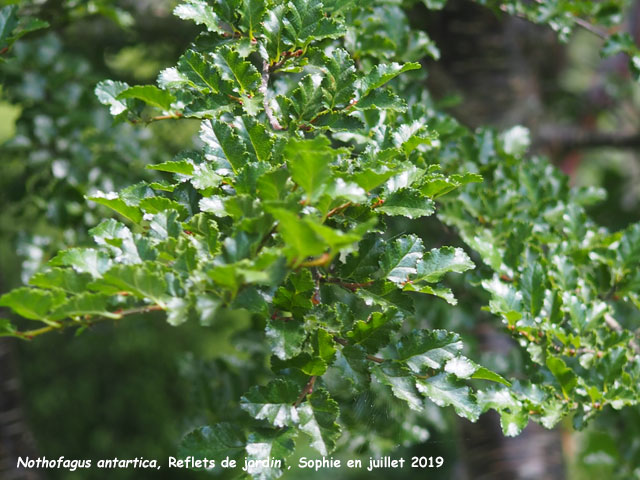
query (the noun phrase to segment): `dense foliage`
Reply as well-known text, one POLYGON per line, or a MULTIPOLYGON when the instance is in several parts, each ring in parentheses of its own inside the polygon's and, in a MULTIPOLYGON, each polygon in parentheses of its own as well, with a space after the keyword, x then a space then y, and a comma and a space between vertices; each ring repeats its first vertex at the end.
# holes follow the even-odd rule
MULTIPOLYGON (((23 286, 0 297, 0 304, 41 325, 30 330, 3 319, 0 334, 26 339, 65 328, 83 330, 97 322, 162 310, 171 326, 191 321, 225 333, 236 351, 226 352, 218 368, 231 379, 223 404, 210 423, 184 436, 182 455, 259 459, 288 457, 301 442, 325 456, 337 449, 389 450, 386 438, 405 445, 423 440, 433 403, 472 421, 491 408, 500 414, 504 435, 516 435, 532 420, 550 428, 569 415, 578 429, 607 406, 618 409, 639 403, 640 366, 633 322, 640 304, 640 225, 613 234, 589 221, 583 207, 603 198, 599 189, 570 189, 566 178, 544 159, 526 157, 529 133, 520 126, 499 134, 490 130, 470 131, 436 108, 422 87, 421 58, 438 56, 437 48, 424 32, 412 30, 401 6, 389 1, 238 0, 219 2, 188 0, 175 8, 176 15, 206 28, 173 67, 161 71, 156 85, 129 85, 121 81, 102 80, 94 91, 119 124, 101 135, 132 138, 130 124, 201 119, 197 147, 146 167, 163 175, 112 192, 113 182, 84 173, 81 195, 116 212, 120 219, 107 218, 89 231, 96 245, 62 250, 23 286), (490 295, 486 307, 519 343, 518 361, 480 363, 465 326, 446 321, 446 304, 457 305, 452 284, 480 296, 460 303, 473 316, 482 304, 480 288, 490 295), (441 246, 444 227, 436 221, 416 234, 425 217, 434 216, 457 231, 464 245, 441 246), (469 272, 464 284, 449 274, 469 272), (444 312, 444 319, 430 319, 428 311, 444 312), (383 420, 371 422, 378 410, 387 412, 383 420)), ((566 37, 577 20, 614 21, 621 5, 581 2, 576 8, 555 2, 490 4, 495 8, 550 24, 566 37)), ((1 38, 9 46, 31 23, 16 32, 16 8, 5 6, 1 38)), ((32 118, 36 140, 50 143, 56 132, 41 114, 32 118)), ((621 34, 606 40, 605 54, 636 51, 621 34)), ((258 465, 250 474, 258 478, 276 478, 282 471, 258 465)), ((428 8, 442 7, 441 2, 425 1, 428 8)), ((16 57, 29 54, 26 46, 16 57)))

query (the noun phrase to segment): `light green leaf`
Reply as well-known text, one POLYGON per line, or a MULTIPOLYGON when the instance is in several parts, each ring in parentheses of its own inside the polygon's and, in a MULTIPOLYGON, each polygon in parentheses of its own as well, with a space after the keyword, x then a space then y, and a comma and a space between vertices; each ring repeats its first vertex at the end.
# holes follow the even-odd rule
POLYGON ((244 144, 233 130, 227 124, 217 120, 204 120, 201 126, 200 137, 205 143, 205 157, 216 165, 216 173, 223 174, 226 168, 231 168, 235 174, 242 169, 249 160, 248 153, 244 144))
POLYGON ((198 428, 185 435, 180 444, 179 449, 179 456, 184 457, 193 456, 197 459, 210 459, 214 460, 218 463, 227 457, 237 460, 239 465, 244 452, 246 441, 239 426, 228 423, 220 423, 213 426, 206 426, 198 428))
POLYGON ((468 387, 458 381, 452 375, 442 374, 425 379, 417 379, 416 384, 418 390, 426 395, 437 405, 441 407, 450 405, 453 406, 457 414, 472 421, 476 421, 481 413, 481 409, 468 387))
POLYGON ((410 370, 419 374, 427 373, 427 369, 440 369, 444 367, 446 363, 459 356, 462 349, 462 344, 459 335, 443 330, 414 330, 410 334, 405 336, 393 347, 393 358, 407 365, 410 370))
POLYGON ((399 285, 403 284, 408 280, 409 276, 417 273, 416 267, 423 254, 423 249, 422 240, 414 235, 408 235, 394 239, 388 246, 384 252, 379 262, 380 270, 379 275, 399 285))
POLYGON ((127 88, 119 93, 116 98, 117 100, 128 99, 132 98, 141 100, 148 104, 161 110, 166 111, 170 109, 172 103, 177 99, 166 90, 162 90, 152 85, 138 85, 127 88))
POLYGON ((118 95, 129 88, 129 85, 123 82, 108 80, 106 80, 98 83, 95 89, 95 93, 99 101, 103 104, 109 106, 111 115, 118 115, 127 110, 128 106, 126 102, 118 99, 118 95))
POLYGON ((93 283, 90 287, 96 290, 111 294, 119 292, 126 292, 142 299, 148 299, 166 309, 167 294, 166 296, 167 284, 165 278, 152 263, 146 262, 145 264, 137 265, 115 265, 104 274, 101 280, 93 283))
POLYGON ((292 426, 300 422, 299 415, 294 403, 299 395, 301 390, 293 381, 277 378, 264 387, 260 386, 256 386, 252 388, 241 398, 240 403, 241 408, 258 420, 264 419, 274 426, 280 427, 292 426))
POLYGON ((248 33, 249 37, 253 39, 255 36, 256 31, 260 29, 260 25, 266 11, 265 2, 264 0, 243 0, 240 12, 241 20, 240 24, 246 33, 248 33))
POLYGON ((222 79, 230 82, 236 86, 239 92, 244 93, 255 91, 261 79, 261 75, 249 61, 243 60, 239 53, 228 47, 223 47, 217 49, 212 55, 214 63, 218 69, 222 79))
POLYGON ((421 67, 419 63, 411 62, 413 63, 400 64, 394 62, 387 64, 381 64, 377 65, 359 81, 358 89, 360 94, 360 98, 364 98, 372 91, 380 87, 402 73, 412 70, 420 69, 421 67))
POLYGON ((177 297, 173 297, 166 303, 167 309, 167 321, 170 325, 174 326, 178 326, 182 324, 187 321, 188 317, 188 313, 190 308, 190 303, 186 299, 177 297))
POLYGON ((142 213, 138 207, 129 205, 114 192, 106 193, 99 191, 94 194, 94 195, 87 197, 87 199, 108 207, 135 223, 140 223, 142 219, 142 213))
POLYGON ((211 6, 204 0, 186 0, 185 2, 176 6, 173 12, 175 15, 184 20, 191 20, 198 24, 205 25, 208 30, 214 32, 222 34, 224 31, 219 24, 219 19, 211 6))
POLYGON ((416 390, 415 380, 411 373, 394 364, 388 365, 375 365, 371 370, 377 379, 383 384, 389 386, 396 397, 407 402, 410 408, 417 411, 422 411, 424 407, 424 401, 417 389, 416 390))
POLYGON ((378 312, 373 312, 366 321, 360 321, 355 322, 353 328, 347 335, 352 344, 356 345, 360 345, 370 352, 375 353, 382 347, 388 344, 391 335, 397 331, 402 325, 402 317, 396 310, 390 309, 382 313, 378 312))
POLYGON ((15 311, 20 316, 33 320, 38 320, 50 324, 56 324, 50 320, 52 311, 64 302, 65 296, 62 291, 48 291, 26 287, 22 287, 5 294, 0 297, 0 306, 8 307, 15 311))
POLYGON ((401 215, 413 219, 432 215, 435 211, 435 203, 430 199, 421 195, 418 191, 411 189, 401 189, 394 192, 387 197, 382 205, 376 209, 388 215, 401 215))
POLYGON ((447 247, 442 247, 437 249, 435 248, 426 253, 417 265, 417 272, 414 278, 413 276, 411 281, 418 282, 423 281, 433 283, 439 281, 446 273, 451 272, 462 273, 475 267, 468 255, 461 248, 447 247))
POLYGON ((52 318, 56 320, 61 320, 65 318, 85 315, 117 319, 121 318, 121 315, 111 312, 108 308, 107 304, 109 296, 102 294, 83 293, 83 294, 73 297, 57 308, 52 314, 52 318))
POLYGON ((52 266, 70 266, 76 271, 82 273, 89 273, 94 278, 98 278, 109 269, 111 262, 109 258, 104 252, 86 248, 71 248, 73 249, 64 250, 58 253, 48 264, 52 266))
POLYGON ((272 320, 267 323, 266 332, 267 342, 274 354, 279 358, 283 360, 289 359, 301 353, 303 344, 307 335, 302 323, 293 319, 287 320, 272 320))
POLYGON ((298 407, 299 421, 299 429, 311 437, 311 446, 324 456, 330 454, 335 448, 336 442, 340 435, 340 428, 336 421, 339 414, 338 404, 330 397, 328 392, 324 389, 318 389, 303 403, 298 407))
POLYGON ((78 294, 84 292, 86 288, 86 284, 91 281, 91 276, 87 274, 80 274, 71 269, 53 268, 48 269, 48 270, 36 273, 29 281, 29 284, 44 289, 59 289, 74 294, 78 294))
POLYGON ((321 188, 327 181, 331 174, 329 166, 336 158, 337 152, 331 148, 329 139, 323 136, 318 136, 311 140, 300 140, 294 139, 290 140, 285 149, 285 155, 287 159, 287 163, 293 180, 304 189, 307 194, 307 198, 311 201, 315 199, 319 195, 321 188))
POLYGON ((248 467, 247 472, 253 479, 260 480, 270 480, 282 476, 282 469, 272 465, 271 459, 283 460, 294 452, 295 446, 294 440, 298 431, 291 429, 278 429, 272 430, 260 429, 249 434, 248 440, 246 446, 246 458, 248 462, 248 467))

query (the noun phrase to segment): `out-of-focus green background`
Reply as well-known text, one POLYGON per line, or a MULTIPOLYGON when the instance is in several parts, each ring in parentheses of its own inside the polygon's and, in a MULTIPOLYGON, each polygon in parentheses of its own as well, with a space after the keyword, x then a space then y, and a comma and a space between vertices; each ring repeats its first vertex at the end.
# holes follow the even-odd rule
MULTIPOLYGON (((99 104, 92 92, 97 82, 106 78, 134 83, 152 83, 160 70, 173 64, 199 29, 170 15, 177 2, 170 0, 100 0, 23 2, 52 26, 17 42, 0 69, 0 293, 22 284, 57 249, 91 242, 86 231, 109 213, 83 199, 95 189, 111 191, 152 175, 145 164, 167 160, 192 144, 199 125, 196 121, 160 122, 146 126, 114 125, 106 107, 99 104)), ((579 185, 603 186, 610 196, 590 212, 602 224, 617 229, 640 219, 640 162, 635 148, 588 148, 571 140, 577 131, 632 135, 640 129, 640 89, 628 80, 623 61, 600 59, 598 38, 585 31, 577 32, 565 46, 558 43, 553 32, 510 17, 499 17, 477 5, 458 0, 439 13, 430 13, 421 5, 412 7, 415 26, 426 30, 442 49, 442 61, 425 65, 430 75, 427 86, 440 104, 470 126, 493 125, 499 128, 521 123, 531 129, 534 152, 548 155, 579 185), (486 95, 487 91, 501 91, 499 98, 486 95)), ((73 333, 49 334, 29 343, 7 343, 16 366, 13 371, 22 388, 18 403, 33 441, 26 441, 30 452, 50 458, 156 458, 164 465, 169 455, 175 455, 180 436, 192 427, 225 419, 225 404, 248 388, 233 382, 219 365, 243 368, 231 360, 228 339, 234 330, 212 332, 197 326, 174 328, 152 315, 113 324, 101 324, 73 339, 73 333)), ((606 478, 620 456, 613 437, 635 434, 616 417, 605 416, 586 433, 575 435, 559 430, 570 478, 606 478), (609 455, 610 462, 591 462, 589 454, 609 455)), ((461 478, 469 455, 502 455, 501 450, 482 452, 463 425, 435 407, 424 444, 409 448, 389 442, 397 457, 410 458, 413 454, 445 457, 445 467, 429 472, 429 478, 461 478)), ((67 479, 209 478, 206 472, 169 471, 166 467, 159 471, 121 470, 72 473, 62 470, 41 471, 38 478, 67 479)), ((405 478, 409 474, 350 472, 342 468, 331 475, 335 478, 405 478)), ((449 307, 430 311, 448 320, 466 315, 449 307)), ((291 471, 289 477, 324 478, 324 474, 291 471)), ((383 408, 371 422, 385 422, 383 408)), ((234 317, 233 325, 249 320, 234 317)), ((299 455, 315 456, 301 449, 299 455)))

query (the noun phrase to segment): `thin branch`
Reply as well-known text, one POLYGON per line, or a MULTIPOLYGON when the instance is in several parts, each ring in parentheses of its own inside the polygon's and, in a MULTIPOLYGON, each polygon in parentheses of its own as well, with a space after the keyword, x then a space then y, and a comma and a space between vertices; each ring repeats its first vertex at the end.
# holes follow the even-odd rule
POLYGON ((343 204, 336 207, 331 210, 326 214, 325 219, 329 218, 347 208, 352 205, 352 202, 347 202, 343 204))
MULTIPOLYGON (((617 321, 613 316, 608 313, 604 313, 604 318, 605 322, 609 328, 619 333, 623 332, 623 328, 617 321)), ((640 347, 633 338, 629 343, 632 348, 636 354, 640 354, 640 347)))
POLYGON ((130 120, 130 123, 135 124, 143 122, 147 124, 157 121, 167 120, 174 119, 179 119, 184 117, 181 112, 173 112, 173 113, 166 115, 155 116, 147 119, 136 119, 130 120))
POLYGON ((361 283, 346 282, 340 279, 336 278, 321 278, 321 281, 328 283, 332 283, 354 291, 360 288, 364 288, 373 285, 374 281, 361 282, 361 283))
MULTIPOLYGON (((27 340, 30 340, 39 335, 56 330, 62 330, 74 326, 89 326, 98 321, 113 320, 113 318, 101 316, 93 319, 89 322, 84 323, 72 322, 60 323, 56 325, 50 325, 46 327, 15 333, 20 337, 27 340)), ((144 306, 133 308, 126 310, 116 311, 111 313, 118 314, 121 318, 125 316, 154 311, 164 310, 164 308, 159 305, 150 305, 148 306, 144 306)))
POLYGON ((574 21, 577 25, 601 38, 606 40, 609 36, 607 32, 598 27, 579 17, 574 17, 574 21))
POLYGON ((261 80, 261 84, 259 88, 259 92, 263 95, 263 106, 267 117, 271 126, 275 130, 283 130, 283 128, 280 124, 278 120, 273 113, 267 97, 268 85, 270 71, 270 67, 268 61, 263 61, 263 64, 261 80))
POLYGON ((305 399, 307 395, 312 393, 317 376, 311 376, 309 380, 294 403, 293 404, 294 407, 296 407, 305 399))

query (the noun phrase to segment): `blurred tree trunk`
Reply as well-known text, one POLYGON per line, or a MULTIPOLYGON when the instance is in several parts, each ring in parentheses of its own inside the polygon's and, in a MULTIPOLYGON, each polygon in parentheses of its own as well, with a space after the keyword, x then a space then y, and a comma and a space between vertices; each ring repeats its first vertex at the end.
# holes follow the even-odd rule
MULTIPOLYGON (((471 128, 487 125, 502 128, 520 124, 535 130, 544 117, 544 95, 553 85, 564 62, 563 48, 559 45, 554 32, 521 19, 495 13, 470 1, 451 0, 443 11, 423 15, 423 27, 441 50, 441 60, 428 64, 429 88, 436 98, 456 93, 463 98, 458 106, 452 109, 452 115, 471 128)), ((565 469, 562 436, 560 429, 548 430, 532 422, 518 437, 510 438, 503 436, 498 414, 491 412, 482 416, 476 424, 460 420, 462 471, 458 472, 458 478, 473 480, 560 480, 565 478, 565 469)), ((480 349, 504 356, 514 345, 510 338, 499 331, 499 326, 485 323, 477 329, 480 349)))
MULTIPOLYGON (((35 470, 17 469, 17 460, 19 456, 37 457, 37 452, 34 440, 25 418, 20 390, 19 372, 16 361, 17 355, 14 347, 15 339, 9 338, 0 338, 0 480, 39 480, 43 477, 35 470)), ((4 291, 0 278, 0 292, 4 291)))
POLYGON ((35 443, 24 416, 19 386, 19 377, 15 360, 15 355, 12 338, 1 338, 0 343, 0 479, 5 480, 36 480, 42 478, 35 470, 17 469, 17 460, 19 456, 32 458, 37 457, 35 443))

